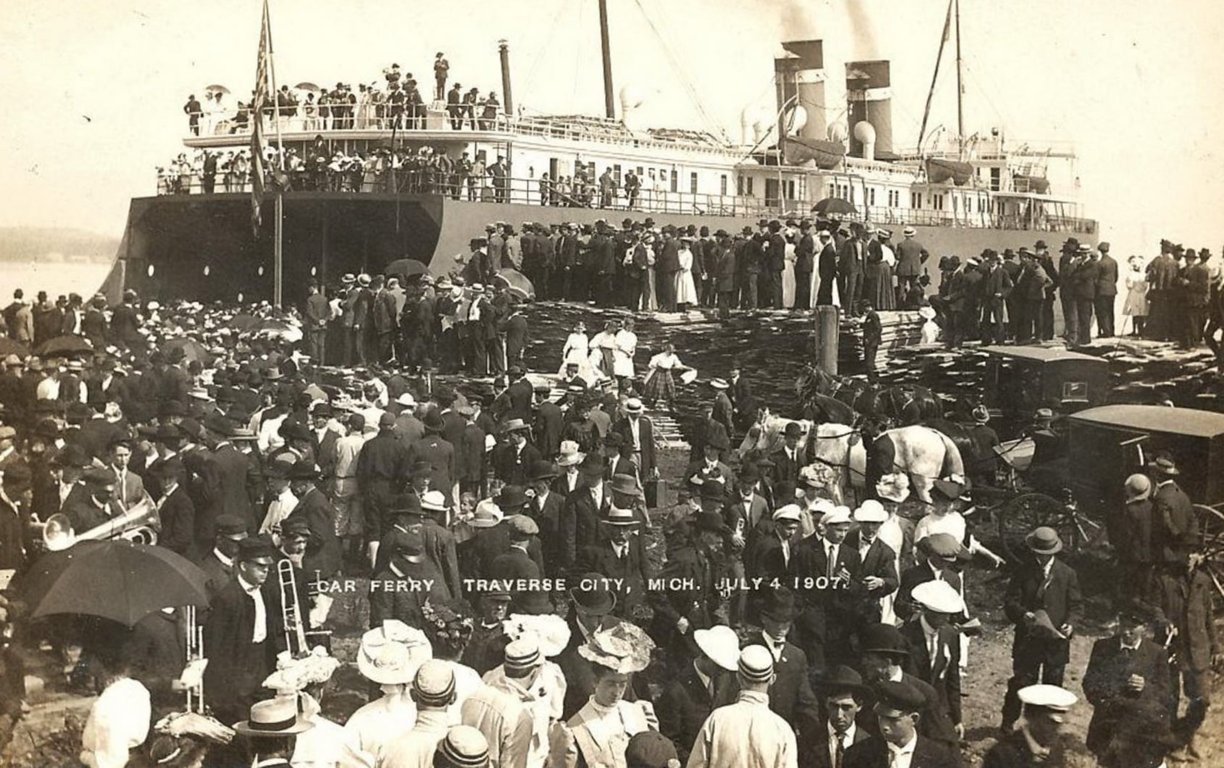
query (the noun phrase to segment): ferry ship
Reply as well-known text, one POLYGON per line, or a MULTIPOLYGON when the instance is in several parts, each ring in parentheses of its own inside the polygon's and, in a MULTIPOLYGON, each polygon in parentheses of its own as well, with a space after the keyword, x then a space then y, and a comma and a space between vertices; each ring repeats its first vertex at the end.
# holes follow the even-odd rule
MULTIPOLYGON (((957 254, 963 259, 986 248, 1018 248, 1044 238, 1054 249, 1066 236, 1095 244, 1098 229, 1076 200, 1073 148, 1011 143, 998 128, 983 136, 941 130, 903 148, 893 130, 889 60, 851 61, 826 66, 822 40, 789 41, 773 62, 777 110, 743 112, 738 141, 700 130, 637 127, 632 89, 614 90, 605 0, 600 0, 605 115, 521 116, 514 107, 509 44, 498 45, 503 84, 498 114, 454 129, 444 99, 425 104, 423 120, 411 128, 390 125, 388 120, 358 120, 320 130, 299 115, 268 116, 267 139, 304 155, 319 141, 330 151, 368 157, 390 147, 401 153, 440 152, 492 164, 501 156, 508 170, 503 182, 451 189, 367 174, 338 188, 288 188, 263 202, 263 229, 252 229, 250 184, 223 185, 205 195, 197 177, 176 190, 132 199, 118 258, 106 285, 111 294, 126 286, 148 295, 227 301, 279 300, 299 302, 311 280, 332 285, 345 273, 377 273, 389 262, 406 257, 422 261, 435 274, 446 273, 489 222, 590 223, 603 218, 618 228, 623 218, 736 232, 763 219, 814 217, 813 207, 830 198, 853 210, 842 217, 896 230, 912 226, 932 257, 928 265, 935 279, 938 256, 957 254), (620 191, 611 201, 598 194, 581 204, 551 193, 541 180, 584 173, 594 180, 609 169, 620 191), (826 84, 834 77, 844 77, 846 102, 835 106, 826 103, 826 84), (630 210, 623 180, 631 168, 643 186, 630 210), (1054 166, 1063 170, 1066 189, 1056 188, 1054 166), (283 235, 274 243, 274 206, 283 235)), ((230 152, 250 148, 251 134, 223 120, 183 139, 187 151, 230 152)), ((939 60, 955 13, 959 38, 959 0, 950 0, 939 60)))

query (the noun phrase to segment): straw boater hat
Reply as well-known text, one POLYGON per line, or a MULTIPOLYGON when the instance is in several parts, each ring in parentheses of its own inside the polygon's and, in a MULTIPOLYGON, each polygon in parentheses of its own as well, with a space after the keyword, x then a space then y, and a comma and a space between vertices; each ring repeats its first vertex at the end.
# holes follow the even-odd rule
MULTIPOLYGON (((524 656, 526 647, 530 646, 538 657, 551 658, 560 654, 569 644, 571 633, 569 625, 565 619, 552 613, 538 615, 515 613, 503 621, 503 632, 511 641, 511 645, 522 642, 528 643, 519 647, 517 656, 524 656)), ((511 648, 507 646, 506 655, 509 661, 511 648)))
POLYGON ((1018 692, 1019 699, 1026 708, 1037 708, 1056 713, 1066 713, 1077 701, 1076 695, 1060 687, 1046 684, 1037 684, 1021 688, 1018 692))
POLYGON ((774 673, 773 654, 764 645, 749 645, 741 650, 737 664, 737 670, 740 678, 751 683, 768 683, 772 678, 774 673))
POLYGON ((933 580, 914 587, 911 594, 914 601, 926 609, 937 613, 953 615, 962 613, 966 608, 963 599, 954 587, 941 580, 933 580))
POLYGON ((285 696, 254 703, 250 709, 249 719, 232 725, 234 731, 241 735, 254 738, 291 736, 302 733, 313 727, 313 723, 300 719, 298 715, 297 696, 285 696))
POLYGON ((489 748, 487 740, 483 733, 476 728, 468 725, 455 725, 450 727, 445 736, 437 745, 433 765, 445 768, 486 768, 489 764, 489 748))
POLYGON ((632 509, 621 508, 611 504, 608 512, 600 522, 613 527, 636 527, 639 523, 632 509))
POLYGON ((629 674, 644 670, 650 663, 651 653, 655 647, 654 641, 638 626, 629 622, 618 622, 610 628, 596 631, 587 639, 586 644, 578 649, 579 655, 586 660, 622 674, 629 674))
POLYGON ((889 516, 887 512, 879 501, 872 499, 867 499, 859 507, 854 510, 853 517, 854 521, 860 523, 882 523, 887 521, 889 516))

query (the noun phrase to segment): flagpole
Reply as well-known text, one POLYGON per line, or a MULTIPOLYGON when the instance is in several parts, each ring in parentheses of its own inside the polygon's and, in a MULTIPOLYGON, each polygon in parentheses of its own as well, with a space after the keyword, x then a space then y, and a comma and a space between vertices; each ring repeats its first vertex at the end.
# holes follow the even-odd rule
POLYGON ((278 98, 279 92, 276 83, 274 61, 274 46, 271 32, 268 0, 264 0, 263 9, 265 25, 268 31, 268 68, 273 107, 273 121, 277 137, 279 175, 274 186, 275 190, 275 221, 274 236, 273 303, 276 308, 281 308, 283 301, 283 209, 284 149, 281 132, 281 116, 278 98))

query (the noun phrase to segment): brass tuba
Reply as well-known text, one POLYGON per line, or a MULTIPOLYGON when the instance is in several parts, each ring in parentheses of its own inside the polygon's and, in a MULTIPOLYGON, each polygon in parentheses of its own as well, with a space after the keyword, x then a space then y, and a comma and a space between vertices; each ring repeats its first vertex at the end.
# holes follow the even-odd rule
POLYGON ((158 511, 152 500, 147 497, 123 514, 82 533, 75 533, 67 516, 60 514, 51 515, 43 526, 42 538, 44 547, 49 551, 58 551, 69 548, 79 541, 96 541, 123 538, 134 543, 155 544, 160 526, 158 511))

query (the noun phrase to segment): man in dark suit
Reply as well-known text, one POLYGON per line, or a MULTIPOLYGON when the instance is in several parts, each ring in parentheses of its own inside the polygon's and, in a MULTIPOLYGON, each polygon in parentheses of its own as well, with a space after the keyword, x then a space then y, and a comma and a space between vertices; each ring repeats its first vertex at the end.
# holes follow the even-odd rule
POLYGON ((1119 615, 1118 634, 1095 641, 1082 683, 1085 696, 1094 708, 1085 743, 1101 766, 1154 768, 1162 763, 1168 750, 1170 731, 1170 689, 1169 660, 1165 649, 1147 636, 1148 629, 1158 623, 1156 611, 1143 603, 1131 602, 1122 606, 1119 615))
POLYGON ((1157 562, 1166 560, 1176 552, 1183 549, 1192 550, 1199 545, 1198 519, 1190 499, 1177 483, 1175 478, 1181 474, 1172 454, 1161 452, 1148 466, 1156 486, 1152 495, 1153 518, 1152 525, 1152 551, 1157 562))
MULTIPOLYGON (((875 689, 885 682, 904 682, 919 691, 923 698, 923 717, 919 724, 919 731, 921 735, 955 749, 958 743, 956 730, 944 710, 938 706, 938 694, 928 683, 903 670, 910 652, 909 646, 899 629, 889 624, 878 623, 862 626, 859 631, 860 668, 867 683, 875 689)), ((861 714, 858 724, 873 735, 879 732, 879 726, 868 705, 861 714)))
POLYGON ((751 227, 745 226, 735 245, 735 261, 739 274, 739 308, 751 310, 757 308, 758 294, 758 283, 764 260, 764 249, 760 238, 756 237, 751 227))
POLYGON ((855 625, 855 605, 862 599, 863 591, 859 577, 861 566, 858 550, 844 543, 852 520, 846 507, 838 507, 822 519, 823 535, 815 534, 803 540, 795 549, 791 572, 796 578, 810 581, 814 589, 802 589, 805 605, 795 627, 800 630, 798 641, 810 658, 822 658, 827 665, 852 662, 850 638, 855 625))
POLYGON ((1002 712, 1002 727, 1005 732, 1011 731, 1020 712, 1018 689, 1040 682, 1061 687, 1069 657, 1071 637, 1080 615, 1081 597, 1076 571, 1054 556, 1063 549, 1056 530, 1046 527, 1040 527, 1033 530, 1025 539, 1033 558, 1013 574, 1003 601, 1005 613, 1016 627, 1012 651, 1013 675, 1009 682, 1002 712))
POLYGON ((1023 722, 1017 730, 996 742, 983 757, 982 768, 1030 768, 1034 766, 1055 766, 1066 765, 1066 755, 1079 746, 1079 740, 1064 731, 1065 717, 1077 700, 1077 696, 1066 690, 1055 686, 1035 685, 1021 689, 1018 694, 1023 704, 1023 722))
POLYGON ((783 436, 783 446, 769 456, 773 464, 773 489, 779 502, 785 504, 795 499, 795 491, 799 482, 799 470, 806 463, 798 445, 803 430, 797 421, 789 421, 784 429, 783 436))
POLYGON ((535 521, 540 532, 539 537, 546 576, 558 577, 561 558, 560 524, 564 497, 550 487, 561 472, 556 464, 541 460, 532 465, 527 472, 528 488, 533 493, 524 514, 528 515, 535 521))
POLYGON ((561 569, 571 572, 578 564, 580 555, 585 549, 598 543, 598 524, 610 508, 611 498, 604 481, 605 464, 601 458, 593 454, 585 458, 581 466, 581 483, 565 500, 560 519, 560 541, 561 569))
POLYGON ((493 454, 493 467, 496 477, 506 483, 521 485, 525 485, 527 481, 527 471, 536 462, 542 459, 539 450, 528 441, 529 427, 522 418, 511 418, 503 426, 503 443, 496 447, 493 454))
POLYGON ((811 293, 812 273, 815 268, 815 242, 812 232, 812 223, 806 219, 800 223, 800 233, 795 246, 795 262, 793 267, 795 279, 794 309, 806 310, 811 308, 811 293))
POLYGON ((508 377, 511 383, 505 392, 510 405, 508 411, 501 416, 505 419, 520 419, 526 422, 531 422, 534 388, 531 382, 526 376, 524 371, 518 364, 512 364, 508 371, 508 377))
POLYGON ((862 295, 867 246, 867 229, 859 225, 855 225, 858 229, 856 236, 849 239, 843 244, 838 254, 837 271, 838 288, 842 306, 850 313, 855 312, 862 295))
POLYGON ((960 663, 961 658, 959 633, 951 622, 966 611, 963 600, 957 591, 945 582, 932 581, 919 585, 912 593, 922 612, 918 620, 906 624, 902 629, 902 635, 908 642, 910 650, 907 672, 928 683, 936 691, 936 704, 941 718, 945 718, 951 722, 958 738, 964 738, 961 702, 960 663))
POLYGON ((706 719, 717 704, 725 700, 724 690, 734 683, 733 674, 737 668, 740 639, 730 627, 720 626, 694 631, 694 641, 700 653, 673 678, 664 689, 656 707, 659 723, 659 732, 674 743, 680 760, 686 762, 689 751, 706 719))
POLYGON ((543 457, 549 460, 555 460, 559 451, 564 423, 564 414, 560 406, 548 398, 548 393, 537 390, 537 398, 538 404, 535 410, 533 425, 537 446, 543 457))
POLYGON ((221 722, 234 722, 245 716, 245 712, 258 697, 262 684, 272 667, 272 657, 274 617, 271 608, 274 602, 268 597, 275 584, 268 584, 268 576, 274 562, 274 550, 270 541, 262 536, 243 539, 239 545, 234 576, 217 594, 204 625, 204 644, 209 660, 204 676, 206 702, 221 722))
MULTIPOLYGON (((250 457, 238 449, 230 440, 237 426, 232 420, 217 416, 206 418, 204 424, 213 443, 210 460, 219 496, 215 509, 216 516, 225 514, 234 515, 247 522, 249 531, 257 528, 253 500, 250 492, 253 467, 250 457)), ((201 534, 207 534, 210 526, 215 524, 215 517, 209 521, 209 525, 196 525, 201 534)), ((211 540, 205 537, 203 541, 211 540)))
POLYGON ((849 748, 869 738, 869 733, 857 726, 856 721, 862 709, 868 690, 858 672, 847 666, 839 665, 827 671, 816 683, 817 694, 823 706, 823 728, 817 728, 810 745, 800 743, 801 754, 807 754, 807 747, 812 748, 808 763, 812 768, 841 768, 844 764, 844 755, 849 748))
POLYGON ((217 517, 215 537, 212 548, 197 561, 201 569, 208 576, 206 586, 211 600, 215 599, 216 594, 230 581, 234 568, 234 560, 239 550, 239 543, 248 536, 248 527, 246 521, 237 516, 227 514, 217 517))
POLYGON ((962 590, 962 578, 956 566, 969 556, 958 541, 949 534, 939 533, 924 537, 916 546, 923 561, 902 571, 895 604, 896 613, 902 619, 907 621, 917 616, 917 608, 912 598, 912 592, 915 587, 925 582, 938 579, 947 582, 959 592, 962 590))
POLYGON ((508 539, 508 548, 492 559, 487 568, 487 578, 509 581, 541 579, 541 567, 529 553, 530 545, 541 530, 531 517, 521 513, 511 515, 504 523, 508 539))
POLYGON ((423 422, 426 432, 425 436, 410 448, 410 463, 427 462, 431 469, 430 488, 439 491, 445 495, 448 501, 452 503, 454 482, 457 475, 455 469, 455 450, 452 444, 443 438, 441 433, 445 427, 445 422, 438 410, 434 409, 426 413, 423 422))
POLYGON ((1092 321, 1100 270, 1096 261, 1093 257, 1091 246, 1085 243, 1078 246, 1070 277, 1077 315, 1075 343, 1082 346, 1089 344, 1091 340, 1092 321))
POLYGON ((83 472, 85 492, 76 494, 70 492, 64 501, 61 511, 69 520, 75 533, 79 535, 107 522, 119 514, 113 503, 116 479, 113 473, 104 469, 92 467, 83 472))
POLYGON ((286 521, 301 519, 306 523, 309 533, 306 550, 300 565, 308 582, 313 583, 328 580, 337 575, 341 569, 342 551, 340 541, 336 534, 336 522, 337 512, 331 501, 317 486, 318 475, 317 468, 305 462, 298 462, 290 468, 290 489, 299 502, 287 516, 286 521))
POLYGON ((921 734, 918 727, 923 715, 925 700, 920 690, 906 682, 885 681, 876 687, 876 702, 873 708, 880 734, 850 747, 845 754, 844 768, 890 768, 899 764, 894 757, 897 753, 909 754, 908 768, 960 768, 960 757, 950 748, 921 734))
POLYGON ((660 575, 665 584, 674 584, 679 588, 651 591, 650 598, 654 612, 653 637, 658 637, 661 645, 678 654, 692 654, 695 650, 692 631, 713 626, 720 599, 716 583, 721 564, 715 561, 719 547, 728 531, 717 511, 703 511, 695 514, 692 519, 690 539, 670 553, 666 564, 660 575))
POLYGON ((611 506, 600 522, 600 535, 597 543, 586 548, 580 556, 579 569, 588 572, 597 573, 608 579, 617 602, 616 615, 627 620, 637 620, 640 607, 644 605, 650 579, 655 575, 647 556, 642 538, 639 534, 639 521, 632 510, 611 506))
POLYGON ((621 436, 624 445, 630 448, 630 452, 640 474, 640 480, 644 483, 655 476, 657 472, 657 464, 653 428, 653 424, 649 418, 643 416, 644 406, 639 398, 629 398, 624 406, 625 417, 614 424, 613 431, 621 436))
POLYGON ((656 271, 657 277, 656 286, 658 307, 660 311, 669 312, 674 312, 676 307, 675 275, 680 270, 679 251, 679 245, 674 228, 669 225, 663 227, 663 239, 656 252, 656 271))
POLYGON ((475 411, 469 404, 457 408, 458 415, 465 420, 464 427, 457 445, 456 462, 456 470, 460 493, 472 493, 483 499, 487 472, 486 433, 475 421, 475 411))
POLYGON ((1110 246, 1108 242, 1099 243, 1098 251, 1095 299, 1095 310, 1098 326, 1098 335, 1104 339, 1115 336, 1115 305, 1118 277, 1118 265, 1115 259, 1109 254, 1110 246))
POLYGON ((838 276, 838 250, 831 234, 826 230, 821 230, 817 235, 820 245, 816 266, 818 282, 816 300, 817 306, 829 306, 833 304, 833 289, 838 276))
POLYGON ((782 309, 782 274, 785 268, 786 237, 782 234, 782 223, 776 219, 768 222, 768 233, 766 241, 766 253, 765 268, 763 272, 766 283, 762 290, 764 294, 762 304, 770 308, 782 309))
POLYGON ((155 475, 160 485, 161 495, 157 503, 158 515, 161 527, 156 544, 189 558, 194 558, 197 547, 195 523, 195 508, 187 492, 181 485, 186 473, 182 463, 176 458, 157 465, 155 475))
POLYGON ((888 513, 879 502, 869 498, 853 512, 853 519, 858 527, 847 535, 846 544, 858 550, 861 564, 860 574, 866 594, 860 604, 860 615, 864 620, 875 623, 881 620, 883 606, 882 602, 897 591, 899 584, 897 569, 898 556, 891 547, 878 537, 879 529, 888 519, 888 513))

